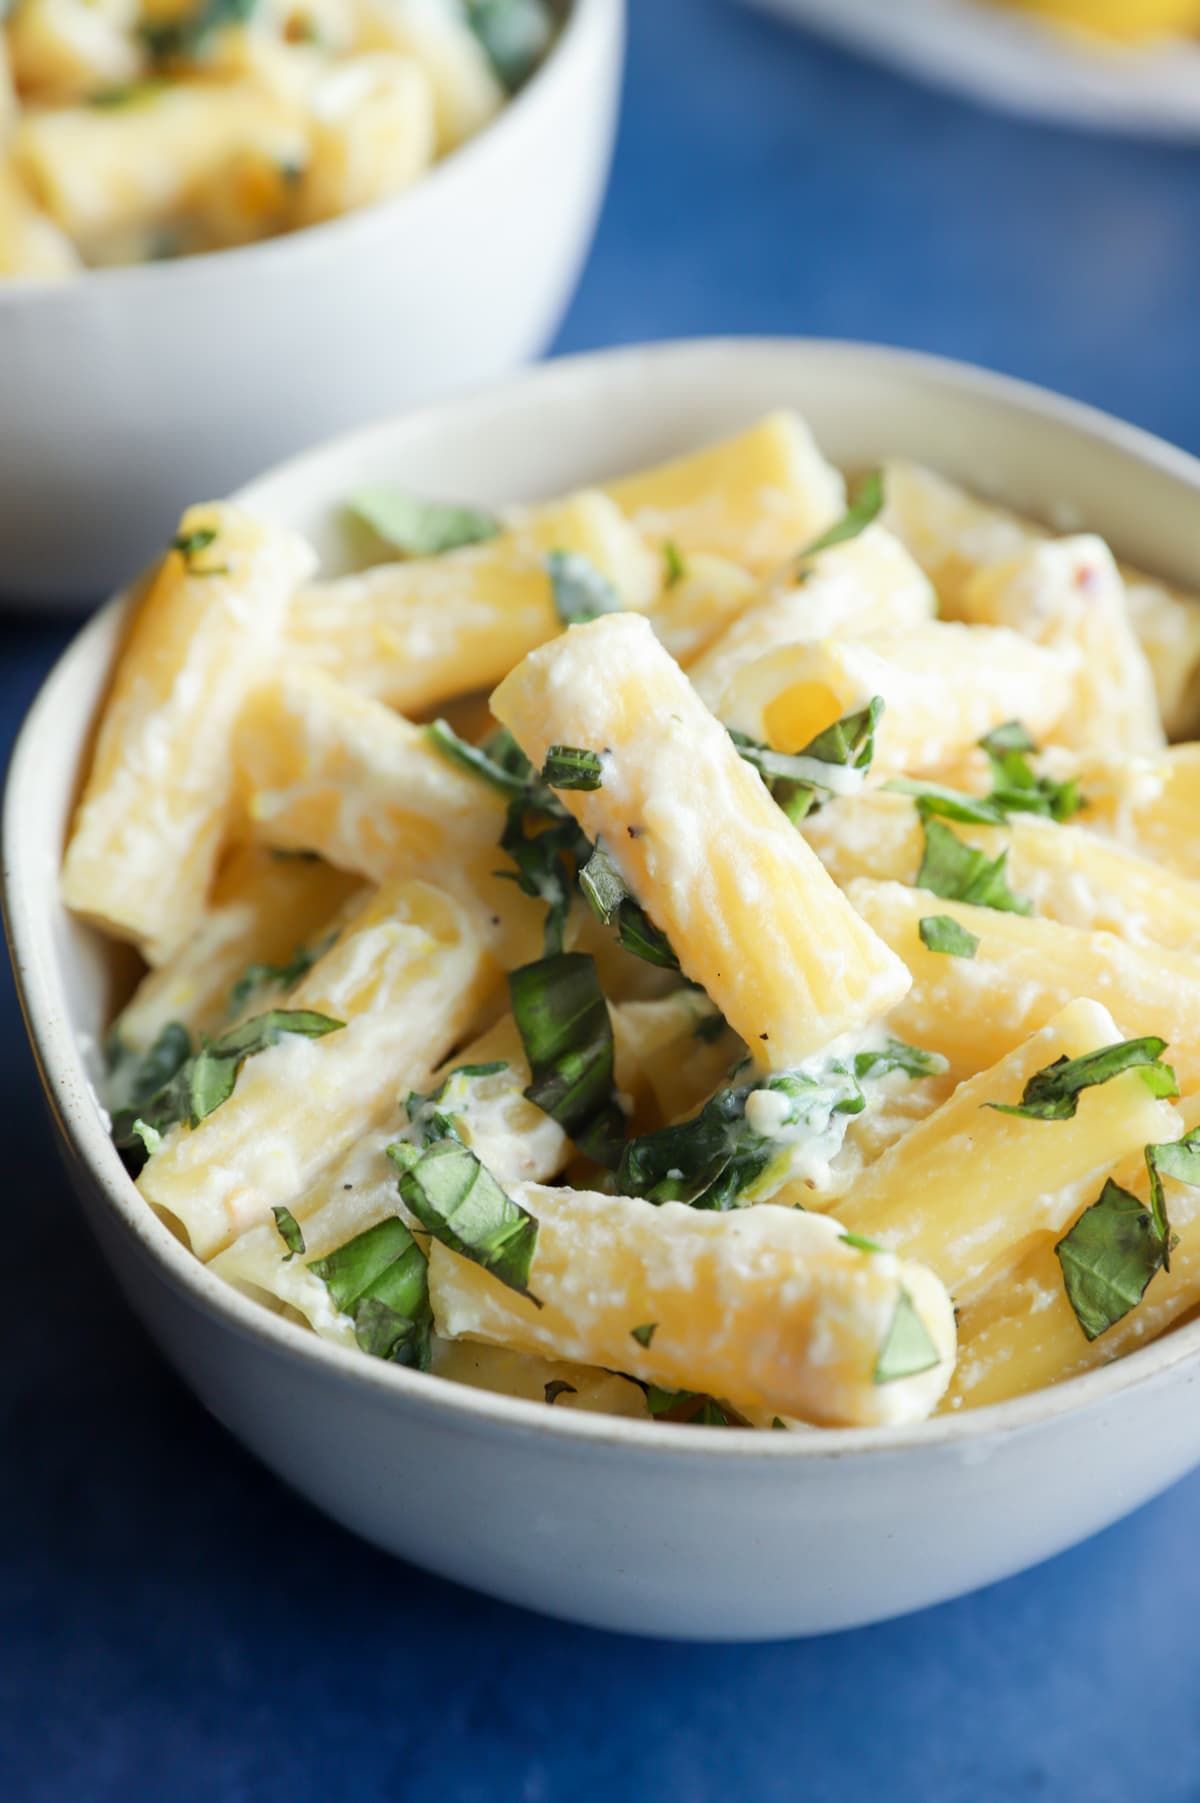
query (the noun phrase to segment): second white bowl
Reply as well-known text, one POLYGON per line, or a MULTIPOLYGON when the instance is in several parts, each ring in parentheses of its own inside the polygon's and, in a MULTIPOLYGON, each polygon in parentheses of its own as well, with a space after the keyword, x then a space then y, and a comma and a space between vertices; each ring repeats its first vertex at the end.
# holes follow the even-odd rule
POLYGON ((538 354, 558 324, 590 241, 610 160, 623 46, 623 0, 571 0, 562 32, 543 66, 492 125, 397 197, 332 222, 260 244, 169 263, 90 272, 64 284, 0 282, 0 601, 24 605, 75 605, 108 592, 161 545, 185 503, 217 496, 285 454, 362 420, 383 417, 447 389, 492 378, 538 354))

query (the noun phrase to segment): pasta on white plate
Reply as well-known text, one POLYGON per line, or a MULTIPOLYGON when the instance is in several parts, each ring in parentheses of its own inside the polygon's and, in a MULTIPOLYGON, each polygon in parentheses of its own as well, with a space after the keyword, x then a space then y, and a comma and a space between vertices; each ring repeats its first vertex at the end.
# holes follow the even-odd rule
POLYGON ((14 0, 0 19, 0 115, 0 278, 61 279, 88 267, 157 260, 233 247, 319 223, 399 192, 491 122, 549 52, 558 16, 552 0, 14 0))
MULTIPOLYGON (((379 487, 342 499, 367 567, 321 573, 299 539, 226 503, 192 508, 135 609, 65 855, 69 906, 139 949, 151 967, 113 1022, 104 1108, 140 1195, 224 1280, 296 1325, 352 1352, 561 1408, 758 1431, 892 1426, 1025 1393, 1128 1352, 1200 1306, 1200 872, 1192 794, 1200 745, 1167 745, 1164 688, 1123 568, 1094 533, 1057 540, 902 462, 846 488, 799 419, 779 412, 737 435, 599 488, 503 512, 379 487)), ((450 138, 483 102, 442 65, 437 133, 450 138)), ((1200 604, 1158 585, 1180 617, 1179 644, 1200 604)))

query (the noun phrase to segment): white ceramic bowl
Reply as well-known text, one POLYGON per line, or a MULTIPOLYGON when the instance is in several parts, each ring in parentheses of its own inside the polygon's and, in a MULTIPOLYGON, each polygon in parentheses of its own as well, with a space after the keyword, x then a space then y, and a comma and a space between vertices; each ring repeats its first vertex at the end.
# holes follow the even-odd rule
MULTIPOLYGON (((1010 1574, 1080 1540, 1151 1497, 1200 1459, 1200 1323, 1187 1326, 1121 1362, 1025 1400, 897 1431, 835 1431, 800 1437, 605 1419, 482 1394, 333 1347, 238 1296, 192 1258, 143 1204, 106 1137, 80 1048, 103 1034, 125 966, 117 953, 61 910, 55 881, 69 813, 122 621, 119 601, 95 618, 61 660, 33 709, 14 754, 4 814, 4 893, 17 977, 37 1057, 85 1212, 133 1305, 176 1367, 218 1418, 290 1484, 358 1533, 439 1573, 556 1615, 613 1628, 697 1638, 748 1639, 810 1633, 887 1618, 1010 1574)), ((720 341, 611 353, 565 361, 313 451, 243 490, 244 503, 307 534, 336 557, 335 501, 358 484, 390 478, 485 502, 532 498, 644 462, 729 430, 780 404, 800 408, 835 461, 862 466, 894 451, 925 459, 1020 506, 1068 505, 1133 560, 1200 589, 1200 464, 1133 429, 1015 382, 905 352, 825 343, 720 341)))
POLYGON ((537 354, 551 337, 576 281, 594 227, 611 153, 623 46, 623 0, 569 0, 563 29, 543 66, 491 125, 395 199, 275 240, 173 262, 94 271, 65 284, 0 281, 0 597, 11 604, 75 604, 107 593, 162 542, 183 504, 223 493, 286 454, 365 419, 384 417, 456 386, 490 380, 537 354))

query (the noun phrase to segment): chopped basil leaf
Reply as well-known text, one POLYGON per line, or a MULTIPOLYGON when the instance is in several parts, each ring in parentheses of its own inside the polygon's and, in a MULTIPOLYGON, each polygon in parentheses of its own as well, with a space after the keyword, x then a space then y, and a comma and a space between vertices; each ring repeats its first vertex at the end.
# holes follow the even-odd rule
POLYGON ((617 1191, 654 1202, 680 1201, 705 1210, 724 1211, 739 1205, 739 1198, 753 1188, 755 1200, 765 1200, 790 1179, 790 1159, 797 1149, 820 1147, 822 1157, 832 1157, 842 1142, 844 1118, 861 1112, 867 1105, 861 1084, 899 1070, 912 1077, 943 1072, 948 1066, 943 1057, 889 1039, 882 1049, 857 1054, 850 1066, 833 1059, 819 1077, 804 1069, 758 1077, 719 1089, 695 1116, 627 1141, 617 1172, 617 1191), (756 1129, 754 1119, 762 1120, 762 1104, 747 1105, 750 1096, 766 1091, 780 1099, 770 1106, 776 1117, 769 1132, 756 1129))
POLYGON ((1195 1128, 1176 1142, 1149 1145, 1144 1149, 1150 1185, 1151 1211, 1157 1229, 1164 1243, 1163 1269, 1170 1271, 1169 1255, 1174 1243, 1167 1216, 1162 1178, 1166 1176, 1192 1186, 1200 1186, 1200 1128, 1195 1128))
POLYGON ((813 738, 799 754, 826 764, 866 771, 870 769, 874 755, 874 733, 885 706, 884 698, 876 695, 862 708, 840 718, 813 738))
POLYGON ((434 1144, 411 1168, 402 1168, 407 1162, 398 1159, 400 1192, 408 1208, 435 1238, 460 1255, 476 1263, 511 1288, 541 1307, 527 1287, 538 1234, 538 1222, 504 1192, 473 1152, 452 1138, 434 1144))
POLYGON ((873 1382, 880 1385, 916 1375, 937 1365, 940 1361, 940 1354, 906 1290, 901 1289, 888 1335, 878 1355, 873 1382))
POLYGON ((524 1096, 559 1123, 580 1149, 604 1164, 615 1165, 624 1136, 622 1116, 613 1092, 614 1053, 611 1021, 591 955, 580 953, 564 953, 518 968, 508 978, 513 1013, 530 1066, 531 1079, 524 1096))
POLYGON ((789 1431, 786 1423, 780 1416, 773 1416, 771 1423, 771 1429, 777 1431, 789 1431))
POLYGON ((286 1262, 299 1255, 303 1255, 306 1249, 302 1229, 291 1212, 285 1205, 272 1206, 272 1212, 280 1237, 288 1248, 286 1262))
POLYGON ((631 1335, 645 1350, 650 1347, 658 1325, 657 1323, 646 1323, 630 1329, 631 1335))
POLYGON ((864 779, 874 756, 874 731, 885 702, 877 696, 865 708, 843 717, 817 736, 798 753, 780 753, 732 728, 729 733, 741 757, 759 771, 770 793, 794 824, 798 824, 825 796, 843 793, 859 786, 859 781, 833 775, 834 770, 860 773, 864 779), (829 766, 828 775, 820 766, 829 766))
POLYGON ((580 887, 593 912, 603 925, 610 925, 629 894, 623 878, 602 841, 598 838, 586 863, 580 870, 578 879, 580 887))
POLYGON ((358 491, 346 504, 351 515, 366 524, 382 541, 406 557, 421 558, 433 557, 458 548, 491 540, 502 531, 501 522, 492 514, 474 508, 428 501, 402 490, 377 485, 358 491))
POLYGON ((710 1396, 685 1390, 671 1390, 648 1384, 639 1384, 645 1396, 649 1412, 656 1419, 669 1418, 679 1424, 714 1426, 744 1425, 739 1417, 730 1418, 732 1413, 710 1396))
MULTIPOLYGON (((96 110, 123 110, 143 105, 157 98, 166 84, 159 80, 147 79, 101 89, 87 96, 86 105, 96 110)), ((0 8, 0 18, 4 14, 0 8)))
POLYGON ((468 20, 472 30, 482 46, 500 82, 510 93, 519 88, 541 61, 553 36, 553 14, 545 0, 469 0, 468 20))
POLYGON ((134 1119, 130 1130, 131 1140, 136 1142, 147 1158, 152 1157, 158 1150, 162 1142, 162 1133, 139 1117, 134 1119))
POLYGON ((213 1041, 204 1043, 153 1095, 142 1098, 140 1105, 119 1111, 113 1117, 112 1136, 119 1149, 126 1150, 146 1145, 144 1129, 147 1124, 160 1134, 184 1119, 194 1129, 231 1095, 244 1060, 275 1044, 285 1033, 316 1038, 341 1028, 345 1023, 310 1010, 271 1010, 241 1023, 213 1041))
POLYGON ((420 1369, 429 1369, 432 1320, 428 1295, 426 1256, 401 1220, 389 1216, 323 1258, 309 1264, 308 1269, 326 1283, 336 1307, 354 1321, 357 1343, 368 1354, 420 1369))
POLYGON ((738 1196, 765 1168, 772 1153, 745 1126, 745 1101, 752 1085, 719 1090, 692 1119, 639 1136, 626 1144, 617 1172, 617 1189, 622 1194, 642 1197, 656 1204, 674 1200, 721 1212, 736 1205, 738 1196))
POLYGON ((1014 721, 995 729, 979 742, 991 765, 993 789, 988 801, 1002 813, 1029 812, 1062 822, 1071 818, 1087 805, 1076 779, 1060 782, 1036 774, 1029 762, 1029 754, 1037 752, 1037 745, 1023 724, 1014 721))
POLYGON ((256 9, 257 0, 199 0, 192 11, 179 17, 153 21, 143 21, 137 29, 152 58, 160 62, 191 57, 204 48, 207 40, 219 30, 246 22, 256 9))
POLYGON ((410 1132, 407 1138, 391 1148, 394 1161, 399 1162, 402 1156, 399 1146, 408 1144, 408 1164, 414 1164, 420 1156, 420 1151, 445 1138, 462 1138, 459 1128, 460 1120, 470 1112, 471 1099, 467 1086, 472 1080, 498 1074, 509 1068, 505 1060, 461 1065, 451 1071, 436 1091, 428 1095, 410 1091, 404 1103, 410 1132))
POLYGON ((1059 782, 1035 774, 1025 753, 1036 751, 1036 745, 1023 726, 1015 722, 995 730, 978 743, 988 756, 994 785, 988 797, 977 797, 939 784, 916 779, 896 778, 883 785, 883 790, 912 796, 923 820, 936 816, 971 824, 1003 825, 1014 812, 1032 813, 1065 822, 1086 805, 1077 781, 1059 782))
POLYGON ((953 918, 946 915, 924 916, 918 923, 919 936, 923 945, 932 952, 970 959, 974 958, 980 941, 978 937, 953 918))
POLYGON ((712 1012, 697 1021, 692 1036, 700 1042, 706 1044, 714 1043, 726 1031, 728 1023, 723 1015, 714 1008, 712 1012))
MULTIPOLYGON (((483 749, 496 770, 512 777, 514 789, 500 843, 516 869, 496 873, 516 883, 523 893, 547 903, 544 949, 547 958, 561 952, 572 890, 576 883, 596 916, 606 925, 616 921, 619 943, 632 954, 662 968, 678 969, 678 961, 665 936, 653 925, 627 889, 616 864, 601 841, 593 845, 525 758, 505 729, 488 740, 483 749)), ((591 753, 573 753, 591 758, 591 753)))
POLYGON ((1163 1177, 1168 1175, 1177 1181, 1194 1186, 1200 1185, 1200 1127, 1186 1134, 1179 1141, 1147 1145, 1144 1150, 1150 1189, 1150 1212, 1156 1234, 1162 1245, 1162 1269, 1170 1271, 1170 1254, 1178 1239, 1171 1231, 1167 1213, 1163 1177))
POLYGON ((192 1055, 192 1042, 187 1028, 177 1021, 164 1026, 146 1052, 139 1054, 124 1046, 117 1029, 110 1037, 107 1049, 108 1078, 107 1101, 112 1114, 127 1112, 132 1114, 164 1088, 192 1055))
POLYGON ((546 565, 551 584, 554 608, 564 627, 587 623, 606 614, 624 610, 621 598, 610 581, 591 561, 581 554, 562 550, 554 550, 547 556, 546 565))
POLYGON ((885 499, 882 471, 875 471, 863 480, 854 499, 841 519, 809 544, 799 553, 798 560, 802 562, 816 554, 857 537, 876 519, 883 508, 885 499))
POLYGON ((667 970, 679 970, 679 961, 665 934, 653 924, 641 906, 630 897, 622 903, 618 913, 617 928, 618 943, 626 950, 643 961, 667 970))
POLYGON ((1176 1096, 1178 1092, 1174 1071, 1159 1058, 1167 1043, 1161 1038, 1152 1036, 1119 1042, 1070 1060, 1063 1055, 1028 1079, 1019 1104, 1009 1105, 989 1102, 984 1105, 998 1112, 1035 1120, 1060 1121, 1075 1117, 1080 1093, 1085 1089, 1106 1083, 1126 1071, 1137 1069, 1155 1097, 1176 1096))
POLYGON ((672 540, 666 540, 661 547, 664 564, 664 586, 668 591, 687 577, 687 566, 678 545, 672 540))
POLYGON ((207 548, 217 537, 217 528, 197 528, 189 533, 176 535, 170 542, 170 548, 179 553, 187 562, 200 551, 207 548))
POLYGON ((994 728, 978 742, 989 756, 1002 757, 1011 753, 1022 754, 1036 753, 1038 746, 1028 729, 1021 721, 1013 720, 994 728))
POLYGON ((894 1071, 900 1071, 914 1079, 932 1075, 944 1075, 950 1067, 948 1061, 943 1055, 907 1044, 889 1036, 881 1048, 861 1051, 855 1054, 853 1061, 853 1074, 857 1080, 880 1079, 894 1071))
POLYGON ((544 1386, 545 1401, 548 1406, 553 1406, 559 1396, 567 1394, 578 1394, 577 1387, 563 1380, 556 1379, 548 1381, 544 1386))
POLYGON ((523 796, 529 788, 529 777, 506 767, 487 751, 460 737, 444 719, 439 718, 426 727, 427 736, 436 749, 449 760, 456 763, 495 789, 511 797, 523 796))
POLYGON ((265 963, 254 963, 248 966, 230 992, 229 1009, 232 1014, 241 1013, 253 997, 262 990, 273 987, 289 991, 306 975, 336 940, 338 934, 332 933, 310 947, 298 946, 290 962, 280 965, 265 963))
POLYGON ((843 1231, 840 1236, 840 1241, 861 1252, 874 1254, 886 1251, 879 1243, 850 1231, 843 1231))
POLYGON ((1090 1342, 1106 1331, 1138 1304, 1154 1274, 1166 1265, 1169 1241, 1152 1214, 1135 1195, 1108 1179, 1098 1200, 1085 1210, 1054 1248, 1062 1270, 1066 1293, 1084 1335, 1090 1342))
POLYGON ((509 775, 518 778, 527 786, 536 786, 537 780, 533 766, 507 727, 496 726, 482 742, 481 749, 493 764, 509 775))
POLYGON ((550 746, 541 773, 541 780, 552 789, 582 791, 593 791, 602 788, 602 758, 595 751, 556 744, 550 746))
POLYGON ((675 1200, 700 1209, 724 1212, 739 1205, 739 1198, 766 1177, 772 1187, 756 1195, 761 1201, 788 1180, 790 1154, 803 1143, 829 1139, 831 1152, 841 1143, 842 1130, 833 1126, 835 1118, 860 1113, 867 1103, 855 1075, 843 1065, 833 1062, 822 1080, 802 1071, 778 1073, 719 1089, 693 1118, 645 1134, 625 1144, 616 1178, 618 1193, 641 1197, 657 1205, 675 1200), (765 1090, 780 1098, 774 1132, 759 1132, 748 1117, 748 1098, 765 1090))
POLYGON ((933 783, 898 777, 882 785, 883 791, 906 794, 913 797, 922 819, 939 816, 965 823, 1003 825, 1006 815, 989 799, 982 799, 933 783))
POLYGON ((618 868, 602 841, 598 840, 586 862, 579 869, 578 884, 591 909, 602 924, 609 925, 616 921, 618 942, 625 949, 642 960, 660 968, 675 970, 679 968, 678 959, 665 935, 652 922, 630 893, 618 868))
POLYGON ((547 909, 543 948, 547 957, 561 952, 573 883, 581 852, 586 856, 587 842, 572 818, 561 814, 556 816, 516 798, 509 806, 506 827, 499 843, 517 868, 497 874, 515 882, 522 893, 545 902, 547 909))
POLYGON ((357 1304, 354 1313, 355 1337, 358 1345, 365 1353, 412 1368, 428 1370, 430 1361, 429 1335, 431 1326, 424 1321, 415 1321, 379 1298, 368 1295, 357 1304))
POLYGON ((1006 879, 1007 849, 992 860, 983 852, 966 844, 937 818, 923 820, 924 852, 915 885, 942 897, 1024 915, 1031 913, 1031 904, 1011 890, 1006 879))

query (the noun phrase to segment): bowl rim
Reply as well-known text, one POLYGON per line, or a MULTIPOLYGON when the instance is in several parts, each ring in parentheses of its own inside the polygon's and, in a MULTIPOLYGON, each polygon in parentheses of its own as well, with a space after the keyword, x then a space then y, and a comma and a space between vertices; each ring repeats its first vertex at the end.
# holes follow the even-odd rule
MULTIPOLYGON (((674 1455, 717 1463, 751 1459, 807 1463, 968 1446, 974 1457, 986 1456, 985 1444, 1033 1431, 1152 1381, 1200 1355, 1200 1317, 1112 1362, 1017 1398, 897 1427, 816 1428, 779 1435, 748 1428, 724 1430, 558 1409, 409 1370, 332 1343, 281 1317, 224 1281, 187 1249, 144 1202, 107 1137, 72 1029, 53 1009, 50 972, 57 969, 38 886, 17 850, 22 815, 37 792, 38 746, 53 730, 59 690, 106 655, 128 592, 112 597, 70 641, 45 678, 14 743, 5 783, 0 849, 4 927, 22 1014, 45 1097, 67 1155, 83 1172, 116 1224, 174 1293, 242 1338, 346 1385, 365 1385, 409 1411, 495 1432, 627 1447, 642 1458, 674 1455)), ((941 388, 1007 404, 1027 417, 1032 428, 1059 423, 1185 482, 1200 498, 1200 459, 1095 408, 1021 380, 931 354, 853 341, 809 338, 717 337, 633 345, 560 358, 386 421, 338 435, 287 460, 237 490, 232 498, 253 507, 260 491, 295 480, 340 449, 433 421, 468 415, 478 405, 605 374, 616 366, 783 353, 798 349, 863 360, 941 388)))
POLYGON ((590 42, 607 17, 623 43, 624 0, 560 0, 566 13, 545 57, 487 125, 430 165, 408 188, 329 219, 270 237, 173 259, 85 268, 67 278, 0 277, 0 309, 57 300, 62 304, 101 285, 109 299, 123 299, 125 286, 179 281, 191 277, 202 283, 221 279, 220 272, 229 266, 234 276, 253 262, 324 254, 326 247, 334 257, 370 247, 370 241, 404 222, 403 214, 418 215, 430 191, 435 205, 451 190, 471 180, 488 146, 494 147, 499 133, 506 144, 518 131, 535 129, 537 116, 559 78, 587 53, 590 42), (347 241, 357 237, 367 241, 361 248, 347 241))

